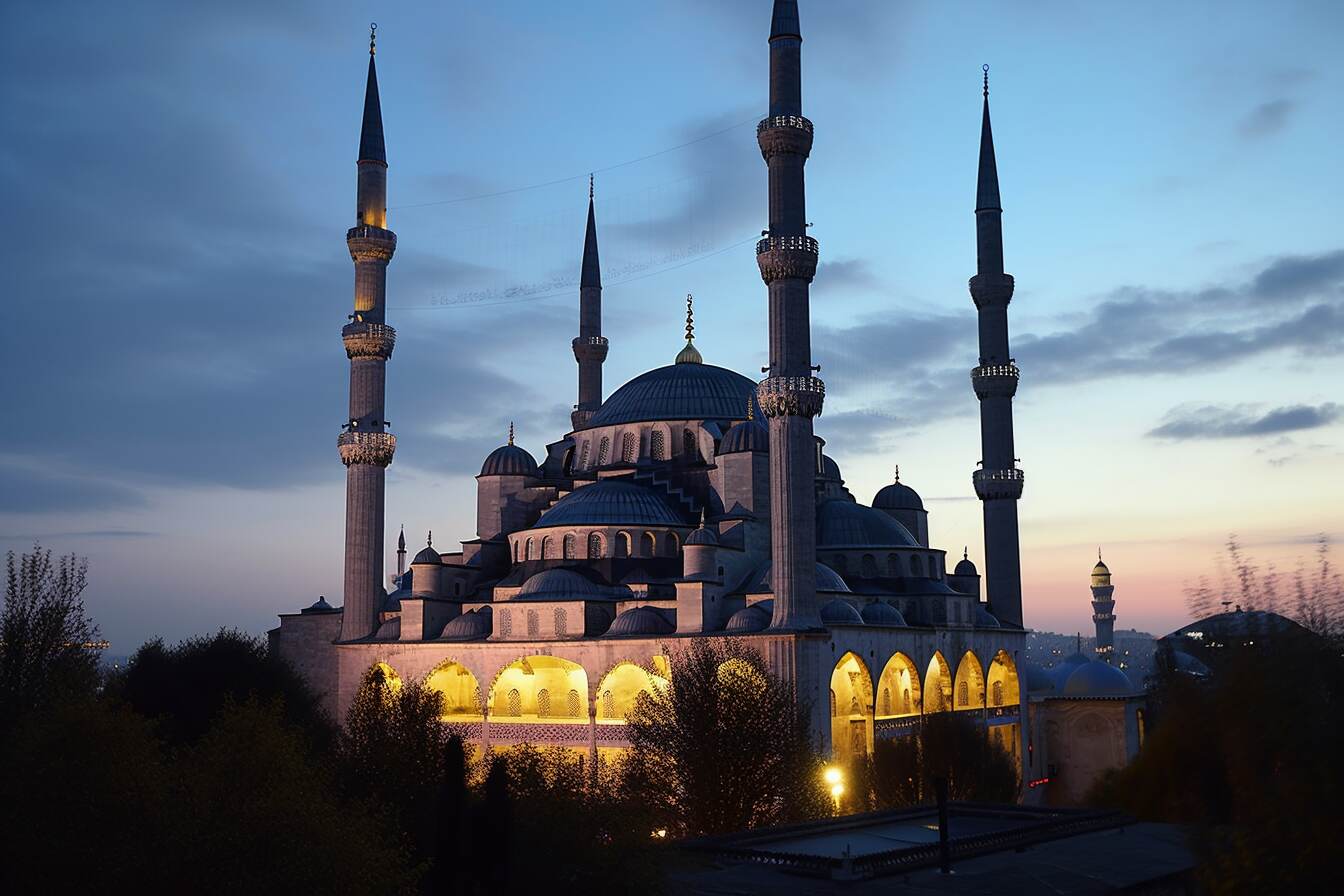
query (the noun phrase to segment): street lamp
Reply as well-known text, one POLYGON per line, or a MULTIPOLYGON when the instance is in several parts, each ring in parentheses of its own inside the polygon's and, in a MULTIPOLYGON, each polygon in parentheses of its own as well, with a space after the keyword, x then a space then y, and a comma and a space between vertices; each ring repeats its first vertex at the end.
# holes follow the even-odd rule
POLYGON ((838 766, 827 766, 823 773, 823 780, 827 784, 834 803, 834 811, 837 816, 840 812, 840 801, 844 791, 843 776, 841 770, 838 766))

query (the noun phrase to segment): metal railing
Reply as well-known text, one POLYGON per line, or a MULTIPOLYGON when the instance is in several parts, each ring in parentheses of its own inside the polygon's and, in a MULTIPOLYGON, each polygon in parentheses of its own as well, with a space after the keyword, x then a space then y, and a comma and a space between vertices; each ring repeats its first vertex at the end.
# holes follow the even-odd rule
POLYGON ((803 116, 793 115, 779 115, 768 117, 759 122, 757 129, 758 134, 766 130, 774 128, 797 128, 812 133, 814 129, 811 121, 803 116))
POLYGON ((757 242, 756 251, 758 255, 771 251, 781 250, 788 251, 803 251, 815 255, 819 253, 819 248, 817 240, 809 236, 768 236, 757 242))

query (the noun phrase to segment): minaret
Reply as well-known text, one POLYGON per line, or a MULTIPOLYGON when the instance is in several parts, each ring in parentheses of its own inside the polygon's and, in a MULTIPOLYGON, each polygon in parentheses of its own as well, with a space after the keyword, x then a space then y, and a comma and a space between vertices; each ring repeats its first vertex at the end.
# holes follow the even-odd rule
POLYGON ((602 401, 602 366, 608 354, 608 341, 601 333, 601 296, 602 290, 595 217, 593 181, 590 175, 589 201, 580 282, 579 334, 572 342, 573 351, 579 368, 578 391, 578 402, 571 416, 572 425, 576 430, 582 428, 598 409, 602 401))
POLYGON ((1010 355, 1006 309, 1013 295, 1014 279, 1003 270, 1002 214, 988 102, 988 65, 984 69, 984 98, 976 206, 977 242, 977 274, 969 280, 970 292, 978 311, 980 365, 971 371, 972 384, 980 403, 982 455, 981 468, 973 472, 973 485, 983 505, 987 599, 993 614, 1004 624, 1021 628, 1023 622, 1017 505, 1022 493, 1024 474, 1016 465, 1011 404, 1018 384, 1019 370, 1010 355))
POLYGON ((397 560, 397 576, 398 582, 406 569, 406 546, 403 525, 398 537, 397 560))
POLYGON ((1111 583, 1111 573, 1101 558, 1101 552, 1099 548, 1098 561, 1091 573, 1091 584, 1093 616, 1096 632, 1096 641, 1095 650, 1098 659, 1110 664, 1114 651, 1113 641, 1114 619, 1114 587, 1111 583))
POLYGON ((824 394, 823 381, 813 376, 810 351, 809 288, 818 264, 818 243, 806 233, 804 169, 813 141, 813 124, 801 114, 801 36, 796 0, 775 0, 770 38, 770 115, 758 124, 758 143, 768 168, 769 228, 757 245, 757 263, 769 294, 769 375, 758 384, 758 401, 768 421, 771 518, 772 577, 774 597, 772 629, 801 630, 821 628, 815 582, 816 564, 813 417, 821 413, 824 394))
POLYGON ((347 470, 344 600, 341 640, 367 638, 376 629, 377 617, 385 593, 382 586, 385 497, 385 469, 392 460, 396 444, 384 418, 385 368, 395 345, 395 331, 385 323, 386 268, 396 248, 396 235, 386 228, 386 159, 374 57, 374 26, 371 26, 368 76, 358 159, 356 225, 347 232, 347 244, 355 267, 354 312, 341 333, 351 366, 348 421, 338 439, 339 452, 347 470))

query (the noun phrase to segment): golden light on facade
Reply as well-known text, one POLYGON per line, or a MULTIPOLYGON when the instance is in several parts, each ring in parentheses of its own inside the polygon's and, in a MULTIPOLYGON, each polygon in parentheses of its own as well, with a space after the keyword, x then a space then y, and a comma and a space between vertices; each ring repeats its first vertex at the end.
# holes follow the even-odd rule
POLYGON ((835 813, 839 814, 841 798, 844 792, 843 774, 839 766, 827 766, 823 773, 823 780, 827 784, 834 803, 835 813))

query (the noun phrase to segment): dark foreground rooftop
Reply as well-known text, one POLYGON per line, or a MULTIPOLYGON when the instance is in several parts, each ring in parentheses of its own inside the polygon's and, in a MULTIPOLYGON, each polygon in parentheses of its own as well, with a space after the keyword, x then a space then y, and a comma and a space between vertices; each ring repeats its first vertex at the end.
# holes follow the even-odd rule
POLYGON ((1117 813, 954 803, 949 806, 949 846, 952 874, 941 872, 937 809, 929 807, 873 813, 694 841, 684 845, 693 862, 674 876, 675 891, 692 894, 844 894, 849 895, 942 893, 995 894, 1022 893, 1081 894, 1182 892, 1195 862, 1181 830, 1173 826, 1138 822, 1117 813))

